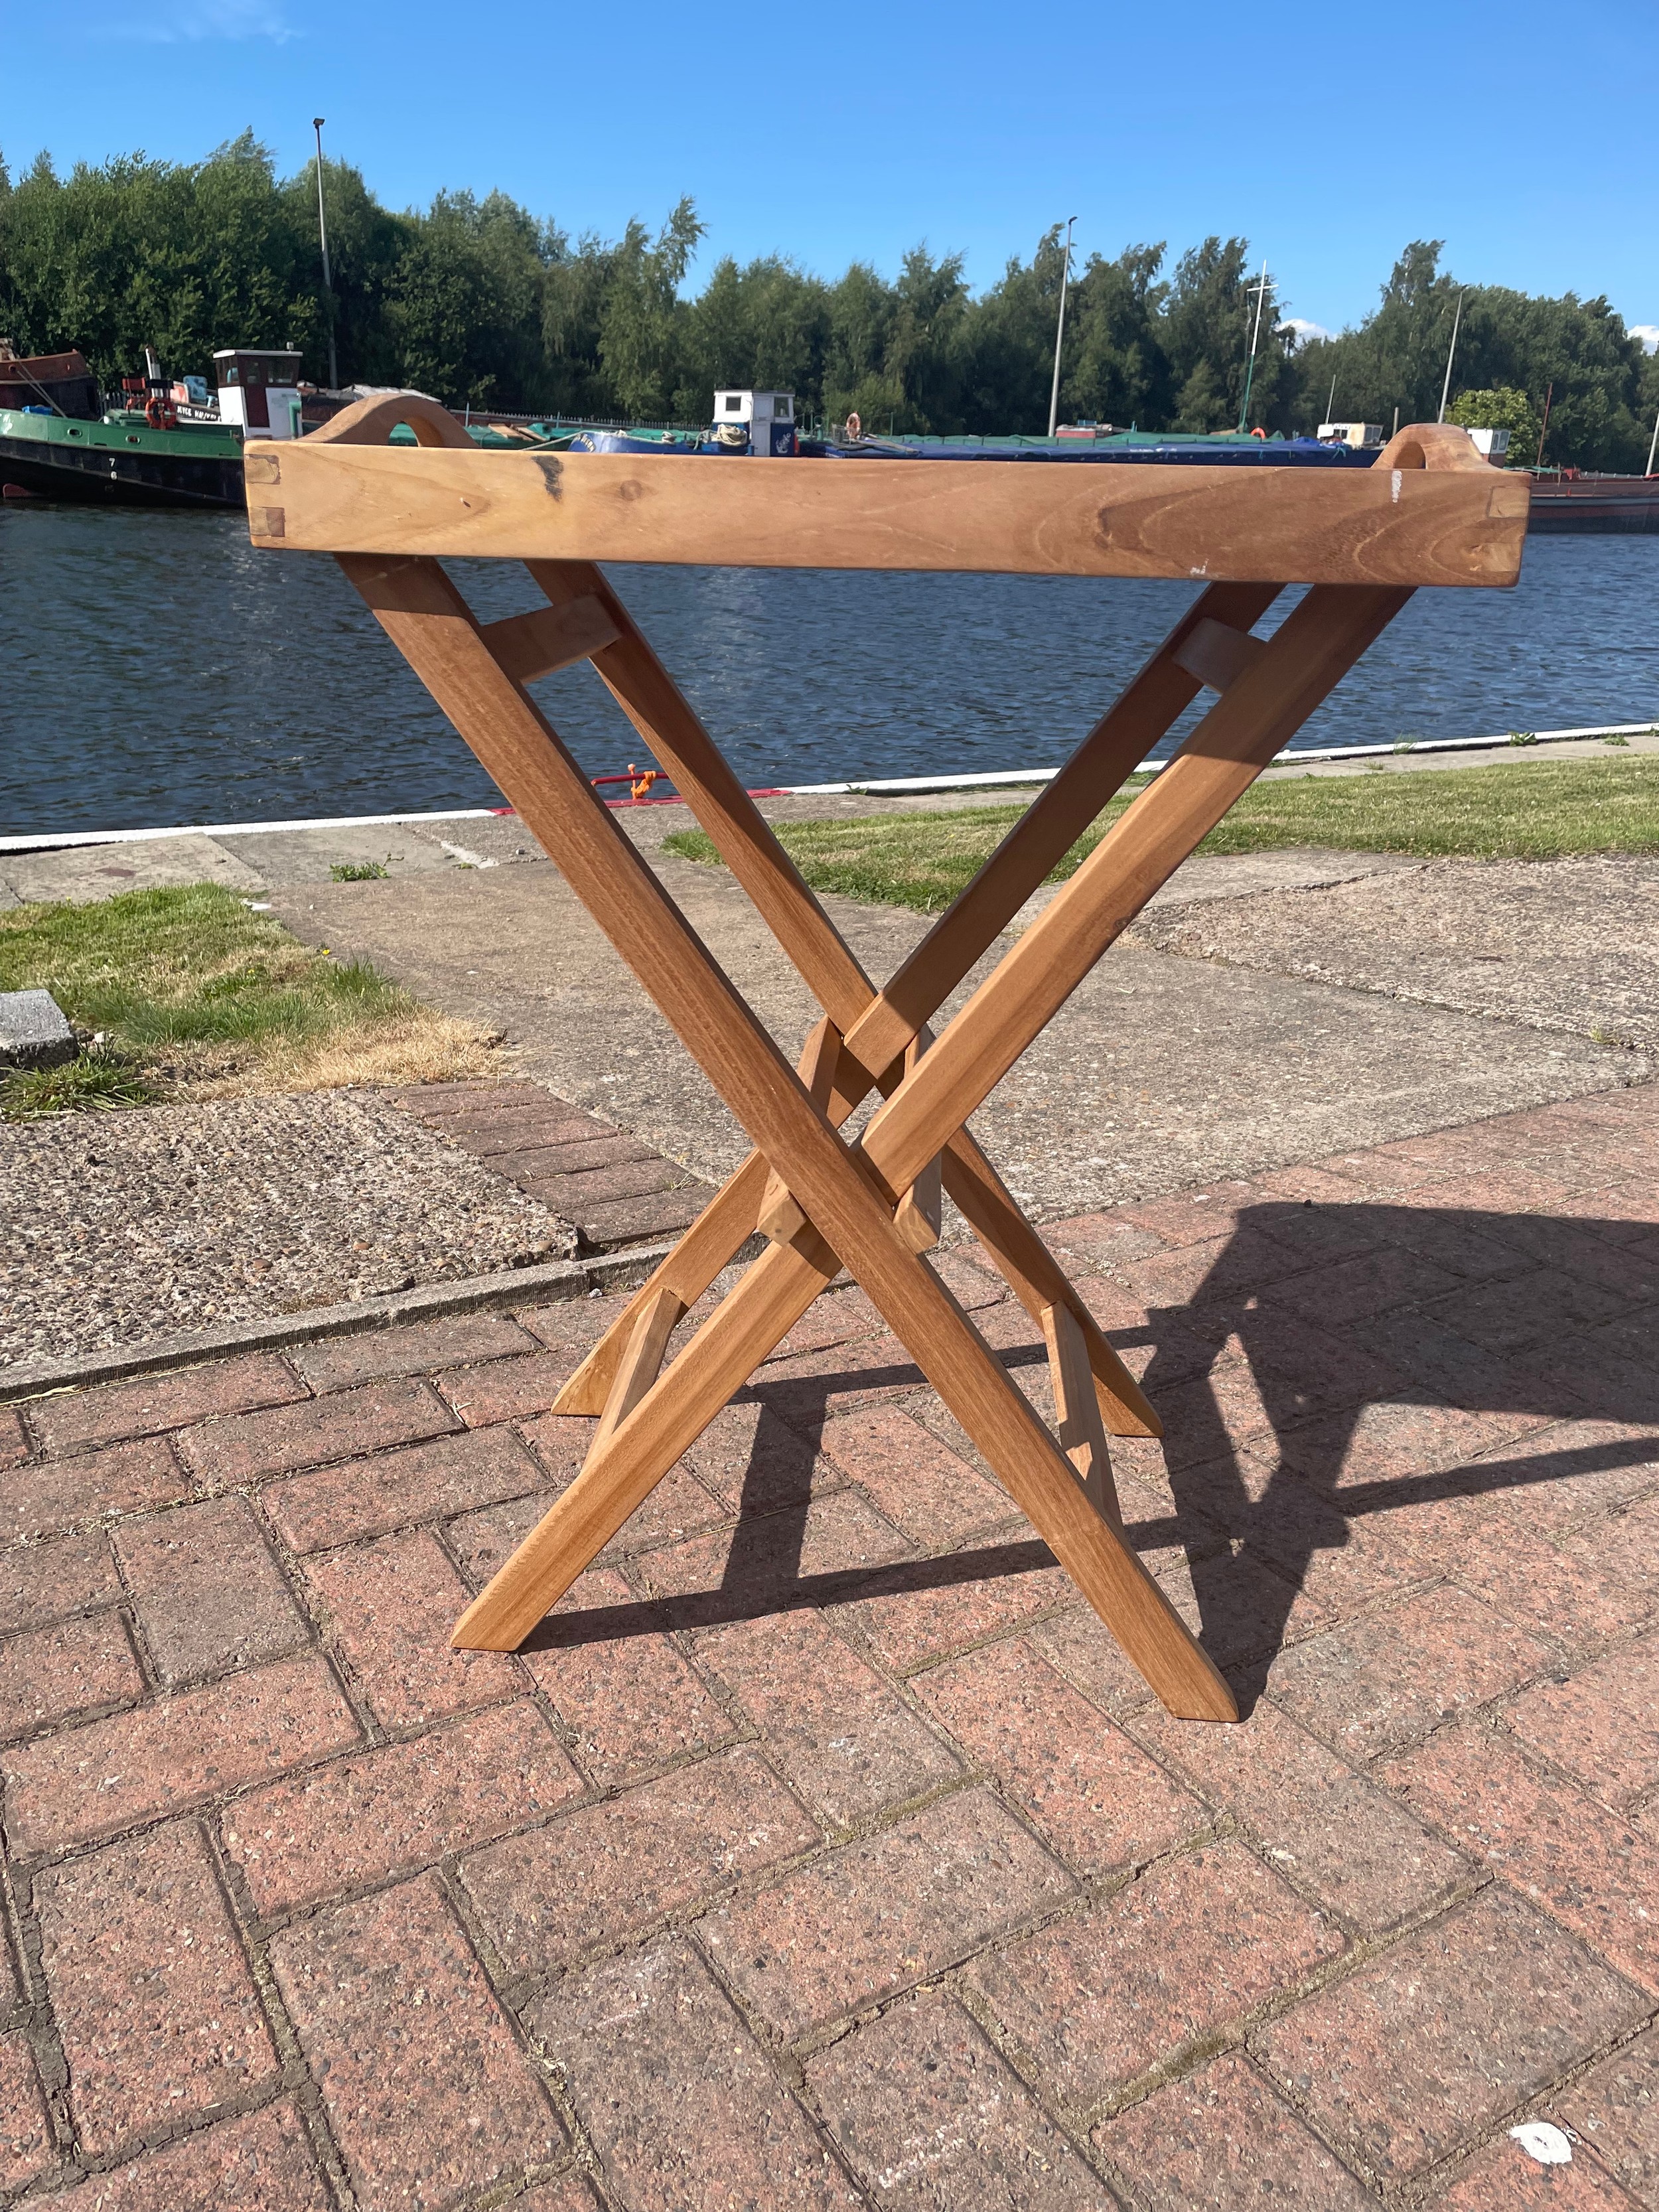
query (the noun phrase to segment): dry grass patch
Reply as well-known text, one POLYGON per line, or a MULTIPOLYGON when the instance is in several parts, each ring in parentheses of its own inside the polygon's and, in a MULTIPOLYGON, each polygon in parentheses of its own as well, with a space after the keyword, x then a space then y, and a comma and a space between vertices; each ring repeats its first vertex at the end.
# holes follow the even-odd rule
POLYGON ((62 1069, 14 1077, 0 1086, 0 1113, 15 1120, 53 1112, 142 1103, 158 1097, 185 1098, 485 1077, 495 1072, 495 1037, 483 1028, 430 1010, 365 963, 340 961, 296 939, 271 915, 255 913, 222 885, 139 891, 94 904, 31 904, 0 912, 0 989, 47 988, 88 1042, 80 1060, 62 1069))

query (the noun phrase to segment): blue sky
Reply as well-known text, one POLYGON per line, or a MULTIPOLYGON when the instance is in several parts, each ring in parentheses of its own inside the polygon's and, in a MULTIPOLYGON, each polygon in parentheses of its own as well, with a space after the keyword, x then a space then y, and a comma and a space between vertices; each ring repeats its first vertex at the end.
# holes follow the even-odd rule
POLYGON ((1028 12, 985 0, 875 12, 789 10, 722 0, 711 8, 641 4, 610 16, 536 6, 466 13, 428 0, 155 0, 147 8, 76 0, 72 9, 21 10, 9 25, 0 93, 0 146, 15 173, 44 147, 63 165, 135 148, 185 161, 250 125, 288 170, 309 154, 311 115, 325 115, 329 151, 357 162, 383 200, 422 204, 440 186, 501 187, 571 230, 613 234, 635 213, 653 223, 682 191, 692 194, 711 231, 704 257, 785 250, 825 273, 861 257, 890 271, 914 241, 963 252, 976 285, 1074 211, 1084 251, 1164 237, 1176 250, 1212 231, 1243 233, 1267 255, 1291 314, 1332 328, 1363 315, 1405 240, 1442 235, 1457 275, 1540 292, 1605 293, 1632 325, 1659 330, 1659 164, 1643 133, 1659 88, 1659 12, 1650 0, 1580 0, 1573 9, 1417 4, 1358 18, 1327 6, 1247 9, 1198 0, 1176 15, 1060 3, 1028 12))

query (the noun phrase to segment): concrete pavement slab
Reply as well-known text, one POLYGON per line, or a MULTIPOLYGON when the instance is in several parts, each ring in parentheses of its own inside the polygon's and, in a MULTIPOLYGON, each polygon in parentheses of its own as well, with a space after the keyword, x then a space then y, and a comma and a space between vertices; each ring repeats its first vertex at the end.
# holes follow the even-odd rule
POLYGON ((1659 1047, 1659 858, 1607 854, 1543 861, 1446 860, 1286 891, 1264 883, 1266 895, 1234 906, 1161 905, 1135 927, 1136 942, 1152 948, 1265 973, 1312 977, 1322 982, 1501 1022, 1650 1051, 1659 1047))
MULTIPOLYGON (((1230 967, 1121 944, 1109 954, 974 1120, 977 1133, 1032 1208, 1043 1216, 1176 1189, 1197 1180, 1243 1173, 1638 1079, 1646 1063, 1620 1048, 1306 978, 1230 967)), ((483 1019, 507 1033, 520 1068, 711 1179, 730 1173, 747 1148, 737 1125, 553 867, 544 865, 412 878, 388 897, 386 885, 331 884, 277 896, 277 909, 299 935, 368 959, 446 1011, 483 1019)), ((726 872, 655 854, 659 874, 783 1048, 793 1056, 820 1010, 726 872)), ((824 905, 872 976, 884 980, 927 932, 928 917, 830 896, 824 905)), ((1202 910, 1244 916, 1264 902, 1236 890, 1202 910)), ((1358 885, 1415 883, 1419 869, 1370 869, 1358 885)), ((1318 880, 1333 856, 1280 856, 1318 880)), ((1236 888, 1257 878, 1219 861, 1236 888)))
POLYGON ((264 880, 246 860, 214 839, 195 832, 123 844, 0 855, 0 878, 19 900, 88 902, 109 898, 131 890, 215 882, 237 891, 258 893, 264 880))

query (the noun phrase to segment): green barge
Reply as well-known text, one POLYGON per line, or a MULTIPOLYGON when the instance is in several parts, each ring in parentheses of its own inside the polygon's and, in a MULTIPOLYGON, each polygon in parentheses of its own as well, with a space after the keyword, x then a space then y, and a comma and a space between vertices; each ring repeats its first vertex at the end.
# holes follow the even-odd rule
POLYGON ((152 428, 140 410, 113 410, 93 420, 26 409, 0 407, 0 485, 7 495, 112 504, 239 509, 244 503, 242 443, 239 432, 218 423, 179 423, 169 428, 152 428))

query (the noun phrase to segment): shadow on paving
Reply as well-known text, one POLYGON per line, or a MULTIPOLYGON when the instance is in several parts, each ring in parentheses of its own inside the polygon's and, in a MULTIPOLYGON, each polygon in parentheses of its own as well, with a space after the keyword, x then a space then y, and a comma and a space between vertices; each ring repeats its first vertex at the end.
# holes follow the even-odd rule
MULTIPOLYGON (((1297 1597, 1327 1554, 1381 1540, 1394 1547, 1401 1580, 1430 1580, 1455 1568, 1470 1514, 1548 1497, 1552 1520, 1608 1500, 1607 1482, 1659 1456, 1659 1371, 1653 1364, 1659 1294, 1659 1231, 1648 1223, 1360 1202, 1318 1206, 1276 1201, 1248 1207, 1186 1304, 1148 1307, 1144 1326, 1107 1329, 1162 1414, 1173 1516, 1128 1520, 1139 1550, 1184 1547, 1206 1645, 1232 1675, 1248 1711, 1282 1644, 1297 1597), (1256 1415, 1229 1421, 1227 1402, 1246 1376, 1256 1415)), ((914 1364, 865 1365, 849 1345, 844 1370, 767 1382, 763 1369, 740 1398, 761 1408, 737 1526, 718 1588, 548 1617, 525 1646, 544 1650, 667 1630, 698 1630, 783 1611, 1029 1574, 1054 1565, 1041 1540, 1008 1540, 881 1566, 804 1573, 802 1560, 818 1438, 834 1400, 902 1394, 925 1381, 914 1364)), ((1044 1367, 1047 1354, 1036 1335, 1000 1353, 1011 1371, 1044 1367)), ((1516 1533, 1540 1550, 1543 1541, 1535 1526, 1516 1533)))

